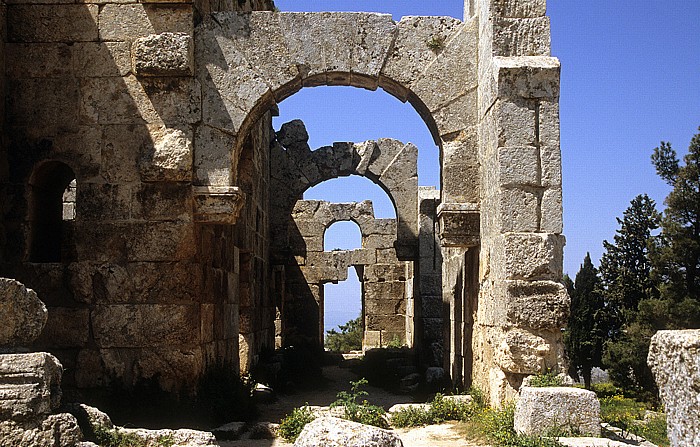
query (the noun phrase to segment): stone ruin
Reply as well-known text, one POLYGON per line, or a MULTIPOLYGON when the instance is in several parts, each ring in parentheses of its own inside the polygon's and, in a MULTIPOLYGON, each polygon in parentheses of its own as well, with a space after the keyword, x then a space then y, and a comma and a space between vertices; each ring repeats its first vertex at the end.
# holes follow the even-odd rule
POLYGON ((316 254, 297 260, 294 249, 304 236, 289 231, 292 213, 305 188, 338 175, 365 175, 391 195, 397 211, 395 240, 385 259, 405 263, 405 300, 405 327, 391 326, 418 352, 422 367, 443 365, 454 385, 482 387, 493 402, 513 398, 525 376, 549 369, 565 370, 561 329, 567 320, 568 298, 561 281, 563 248, 559 132, 559 61, 550 56, 549 18, 545 14, 545 0, 466 0, 464 21, 446 17, 406 17, 397 23, 388 15, 368 13, 273 13, 272 1, 86 1, 79 3, 3 0, 0 9, 0 57, 5 67, 0 86, 6 98, 0 114, 5 129, 0 144, 0 272, 37 291, 50 310, 45 330, 29 348, 53 353, 64 366, 63 385, 82 391, 119 385, 127 388, 149 380, 171 393, 193 393, 206 371, 223 365, 235 372, 253 367, 263 351, 288 344, 291 326, 319 342, 312 301, 296 302, 293 293, 316 254), (412 163, 417 147, 387 140, 364 144, 344 143, 311 151, 295 124, 274 132, 270 123, 279 103, 306 86, 341 85, 384 91, 416 108, 440 148, 441 191, 418 189, 412 163))

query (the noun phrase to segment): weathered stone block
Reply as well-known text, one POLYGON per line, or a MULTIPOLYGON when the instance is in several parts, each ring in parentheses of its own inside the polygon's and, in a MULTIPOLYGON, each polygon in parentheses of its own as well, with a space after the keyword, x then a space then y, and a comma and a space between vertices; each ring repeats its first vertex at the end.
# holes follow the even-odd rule
POLYGON ((521 57, 495 57, 494 61, 497 79, 497 97, 522 98, 549 98, 558 99, 560 90, 560 64, 558 59, 544 56, 525 56, 521 57))
POLYGON ((515 18, 521 18, 540 17, 546 15, 546 0, 491 0, 491 10, 493 14, 500 17, 515 18))
POLYGON ((480 194, 480 179, 479 164, 476 143, 476 135, 474 134, 466 141, 461 141, 445 142, 443 146, 442 179, 442 186, 443 200, 447 203, 462 203, 467 202, 478 203, 480 194))
POLYGON ((480 307, 479 311, 482 323, 493 325, 509 325, 526 328, 552 330, 564 327, 568 320, 570 301, 566 289, 562 284, 552 281, 505 281, 496 289, 501 298, 491 309, 484 309, 480 307))
POLYGON ((0 420, 25 420, 49 414, 60 406, 61 394, 61 381, 63 369, 59 362, 53 355, 46 353, 32 353, 30 354, 10 354, 0 355, 0 420))
POLYGON ((196 253, 196 248, 193 224, 188 222, 178 222, 165 221, 161 222, 152 222, 144 224, 131 224, 125 227, 127 234, 125 235, 128 249, 128 260, 137 262, 142 261, 175 261, 192 259, 196 253))
POLYGON ((594 392, 571 387, 523 387, 520 391, 520 397, 516 404, 514 420, 514 429, 518 432, 530 435, 539 435, 546 434, 548 430, 561 429, 592 436, 600 436, 601 431, 600 418, 600 404, 594 392))
POLYGON ((498 213, 499 228, 501 232, 535 232, 539 230, 540 216, 539 198, 536 192, 517 188, 507 188, 500 191, 499 207, 498 213))
POLYGON ((0 421, 0 439, 8 446, 22 445, 41 446, 78 446, 83 439, 82 433, 74 416, 67 413, 61 413, 59 414, 53 414, 43 419, 25 422, 7 421, 0 421))
POLYGON ((393 432, 334 417, 320 417, 306 425, 294 444, 297 447, 315 447, 321 445, 342 445, 348 447, 362 447, 370 445, 381 447, 404 447, 401 439, 393 432))
POLYGON ((408 88, 418 79, 425 69, 429 66, 439 57, 431 48, 430 42, 445 42, 452 39, 462 28, 462 24, 459 20, 449 17, 404 17, 397 25, 397 38, 381 72, 380 85, 393 95, 404 101, 408 98, 408 88))
POLYGON ((562 193, 561 188, 549 188, 544 191, 541 206, 541 216, 540 231, 556 234, 561 234, 563 231, 563 216, 562 193))
POLYGON ((131 216, 131 186, 120 184, 92 183, 81 183, 77 189, 76 212, 82 221, 107 221, 128 220, 131 216))
POLYGON ((93 4, 53 5, 20 5, 16 4, 7 6, 7 38, 9 42, 62 42, 71 43, 98 40, 98 6, 93 4))
POLYGON ((79 103, 78 88, 78 83, 75 79, 65 77, 56 79, 47 79, 33 78, 17 80, 11 80, 7 83, 6 118, 9 124, 20 125, 35 125, 40 122, 43 126, 55 125, 72 126, 78 125, 78 107, 79 103))
POLYGON ((503 258, 496 260, 496 270, 503 273, 502 278, 509 279, 521 279, 528 280, 539 279, 559 281, 562 277, 563 249, 565 242, 564 237, 560 235, 540 233, 510 233, 501 236, 498 243, 503 249, 503 258))
POLYGON ((232 176, 229 153, 235 142, 235 136, 206 125, 201 125, 197 127, 195 135, 193 160, 195 172, 195 182, 199 185, 212 185, 225 186, 231 184, 232 176))
POLYGON ((192 217, 193 197, 192 187, 188 184, 182 183, 162 182, 164 183, 143 183, 138 186, 133 187, 132 193, 132 218, 140 220, 155 221, 190 221, 192 217))
POLYGON ((101 9, 99 15, 99 36, 102 41, 128 41, 153 34, 158 34, 163 32, 193 34, 192 5, 177 5, 169 4, 163 5, 141 4, 106 4, 101 9))
POLYGON ((5 349, 29 344, 37 338, 43 330, 47 320, 47 310, 44 304, 33 290, 27 288, 21 283, 15 280, 0 277, 0 318, 3 322, 0 328, 0 348, 5 349))
POLYGON ((480 218, 478 209, 474 204, 446 203, 442 203, 438 208, 438 217, 440 224, 440 238, 443 244, 447 246, 475 246, 479 244, 480 238, 480 218))
POLYGON ((192 178, 193 164, 192 131, 179 129, 156 127, 149 128, 153 145, 145 147, 139 160, 142 181, 148 181, 189 182, 192 178))
POLYGON ((71 73, 73 56, 72 47, 63 43, 9 43, 5 45, 7 71, 7 77, 17 79, 26 78, 54 78, 62 76, 66 76, 71 73))
POLYGON ((41 336, 36 340, 36 346, 49 349, 54 348, 71 348, 82 347, 86 345, 90 334, 89 319, 89 309, 52 307, 49 313, 49 317, 45 328, 41 336))
POLYGON ((192 75, 194 65, 193 44, 191 35, 183 33, 164 32, 159 34, 154 34, 136 39, 132 45, 132 60, 134 73, 140 76, 185 76, 192 75))
POLYGON ((535 102, 526 100, 519 98, 511 100, 499 100, 495 107, 495 116, 497 121, 498 143, 499 147, 520 147, 537 146, 536 129, 536 106, 535 102))
POLYGON ((75 50, 73 53, 73 71, 76 77, 110 77, 125 76, 131 72, 131 53, 129 44, 126 42, 86 42, 74 44, 75 50))
POLYGON ((678 447, 700 445, 700 330, 684 330, 680 331, 659 331, 652 338, 648 358, 648 363, 653 373, 660 392, 660 396, 666 410, 669 440, 672 447, 678 447))
POLYGON ((499 182, 501 186, 540 186, 540 152, 537 147, 529 146, 523 146, 519 147, 500 147, 498 156, 499 166, 499 182))
POLYGON ((501 340, 496 342, 496 348, 494 354, 494 361, 503 371, 518 374, 534 374, 545 371, 549 367, 556 365, 556 357, 558 353, 550 341, 542 334, 518 328, 510 328, 498 336, 501 340))
POLYGON ((533 18, 494 18, 493 55, 498 56, 512 57, 515 56, 549 56, 551 44, 550 39, 550 23, 548 16, 533 18))
POLYGON ((141 304, 139 305, 99 305, 95 307, 91 314, 92 329, 96 343, 101 348, 145 348, 174 346, 183 347, 191 346, 199 341, 199 327, 200 323, 199 306, 189 305, 163 305, 141 304))

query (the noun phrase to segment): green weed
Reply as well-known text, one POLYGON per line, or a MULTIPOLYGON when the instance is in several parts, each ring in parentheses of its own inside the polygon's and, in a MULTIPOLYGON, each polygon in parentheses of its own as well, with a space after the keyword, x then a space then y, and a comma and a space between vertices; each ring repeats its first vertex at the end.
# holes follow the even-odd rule
POLYGON ((279 433, 281 437, 290 442, 294 442, 300 434, 305 425, 316 419, 316 416, 307 405, 303 407, 293 409, 291 413, 281 420, 279 427, 279 433))

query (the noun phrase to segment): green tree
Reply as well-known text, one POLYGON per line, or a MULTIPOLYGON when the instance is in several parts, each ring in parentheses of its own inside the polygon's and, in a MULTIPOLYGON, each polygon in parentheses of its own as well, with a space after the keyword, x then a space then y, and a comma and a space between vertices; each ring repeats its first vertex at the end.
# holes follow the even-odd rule
MULTIPOLYGON (((661 223, 662 229, 659 247, 655 261, 659 278, 664 285, 661 290, 663 298, 672 300, 688 308, 696 306, 700 303, 700 153, 700 132, 692 138, 688 152, 684 157, 684 165, 681 165, 676 153, 669 142, 662 142, 660 146, 654 149, 652 160, 658 175, 673 188, 665 201, 666 209, 661 223)), ((687 323, 696 328, 700 323, 698 315, 692 315, 687 323)))
POLYGON ((656 209, 654 201, 646 195, 639 195, 632 200, 629 207, 624 211, 622 219, 617 219, 620 227, 616 232, 612 243, 604 241, 605 252, 601 259, 601 282, 605 305, 604 317, 608 323, 607 341, 604 346, 603 363, 607 368, 613 383, 629 391, 653 390, 655 385, 646 361, 650 337, 655 333, 652 327, 644 318, 647 314, 639 314, 640 303, 650 300, 657 300, 659 295, 657 284, 654 280, 652 257, 657 242, 653 232, 659 228, 660 215, 656 209))
POLYGON ((346 352, 362 349, 363 330, 362 323, 362 317, 358 316, 356 319, 348 321, 345 325, 339 325, 340 332, 338 332, 334 329, 327 331, 325 342, 325 348, 334 352, 346 352))
POLYGON ((605 250, 600 263, 601 282, 606 303, 606 311, 611 339, 616 339, 620 336, 623 325, 631 317, 630 313, 636 312, 639 302, 644 299, 658 297, 658 290, 652 276, 652 262, 649 255, 654 249, 655 240, 652 234, 659 227, 660 215, 656 209, 655 203, 644 193, 634 198, 623 214, 623 219, 617 218, 620 227, 616 232, 612 243, 604 240, 603 245, 605 250))
POLYGON ((570 372, 580 373, 584 380, 586 388, 590 389, 592 367, 602 367, 602 360, 603 344, 607 335, 606 320, 603 316, 604 306, 598 273, 591 261, 590 254, 587 254, 573 284, 568 276, 564 280, 571 297, 571 313, 568 326, 564 334, 564 340, 571 364, 570 372))

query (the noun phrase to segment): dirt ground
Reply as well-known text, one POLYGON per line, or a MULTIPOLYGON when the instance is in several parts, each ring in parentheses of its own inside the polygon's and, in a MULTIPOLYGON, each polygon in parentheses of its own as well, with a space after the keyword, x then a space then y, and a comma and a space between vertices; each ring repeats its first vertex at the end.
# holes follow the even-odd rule
MULTIPOLYGON (((319 389, 278 396, 274 402, 257 405, 260 412, 258 420, 277 423, 294 408, 305 405, 326 406, 336 400, 336 394, 342 390, 349 390, 349 382, 359 379, 349 369, 333 366, 328 366, 323 369, 323 374, 326 381, 319 389)), ((408 429, 395 429, 396 432, 402 440, 405 447, 482 447, 464 440, 455 429, 455 424, 447 424, 408 429)), ((368 400, 373 404, 382 406, 387 410, 395 404, 412 402, 410 396, 390 393, 382 389, 369 386, 365 388, 369 392, 368 400)), ((293 445, 279 439, 272 440, 243 440, 222 442, 221 447, 285 447, 293 445)))

